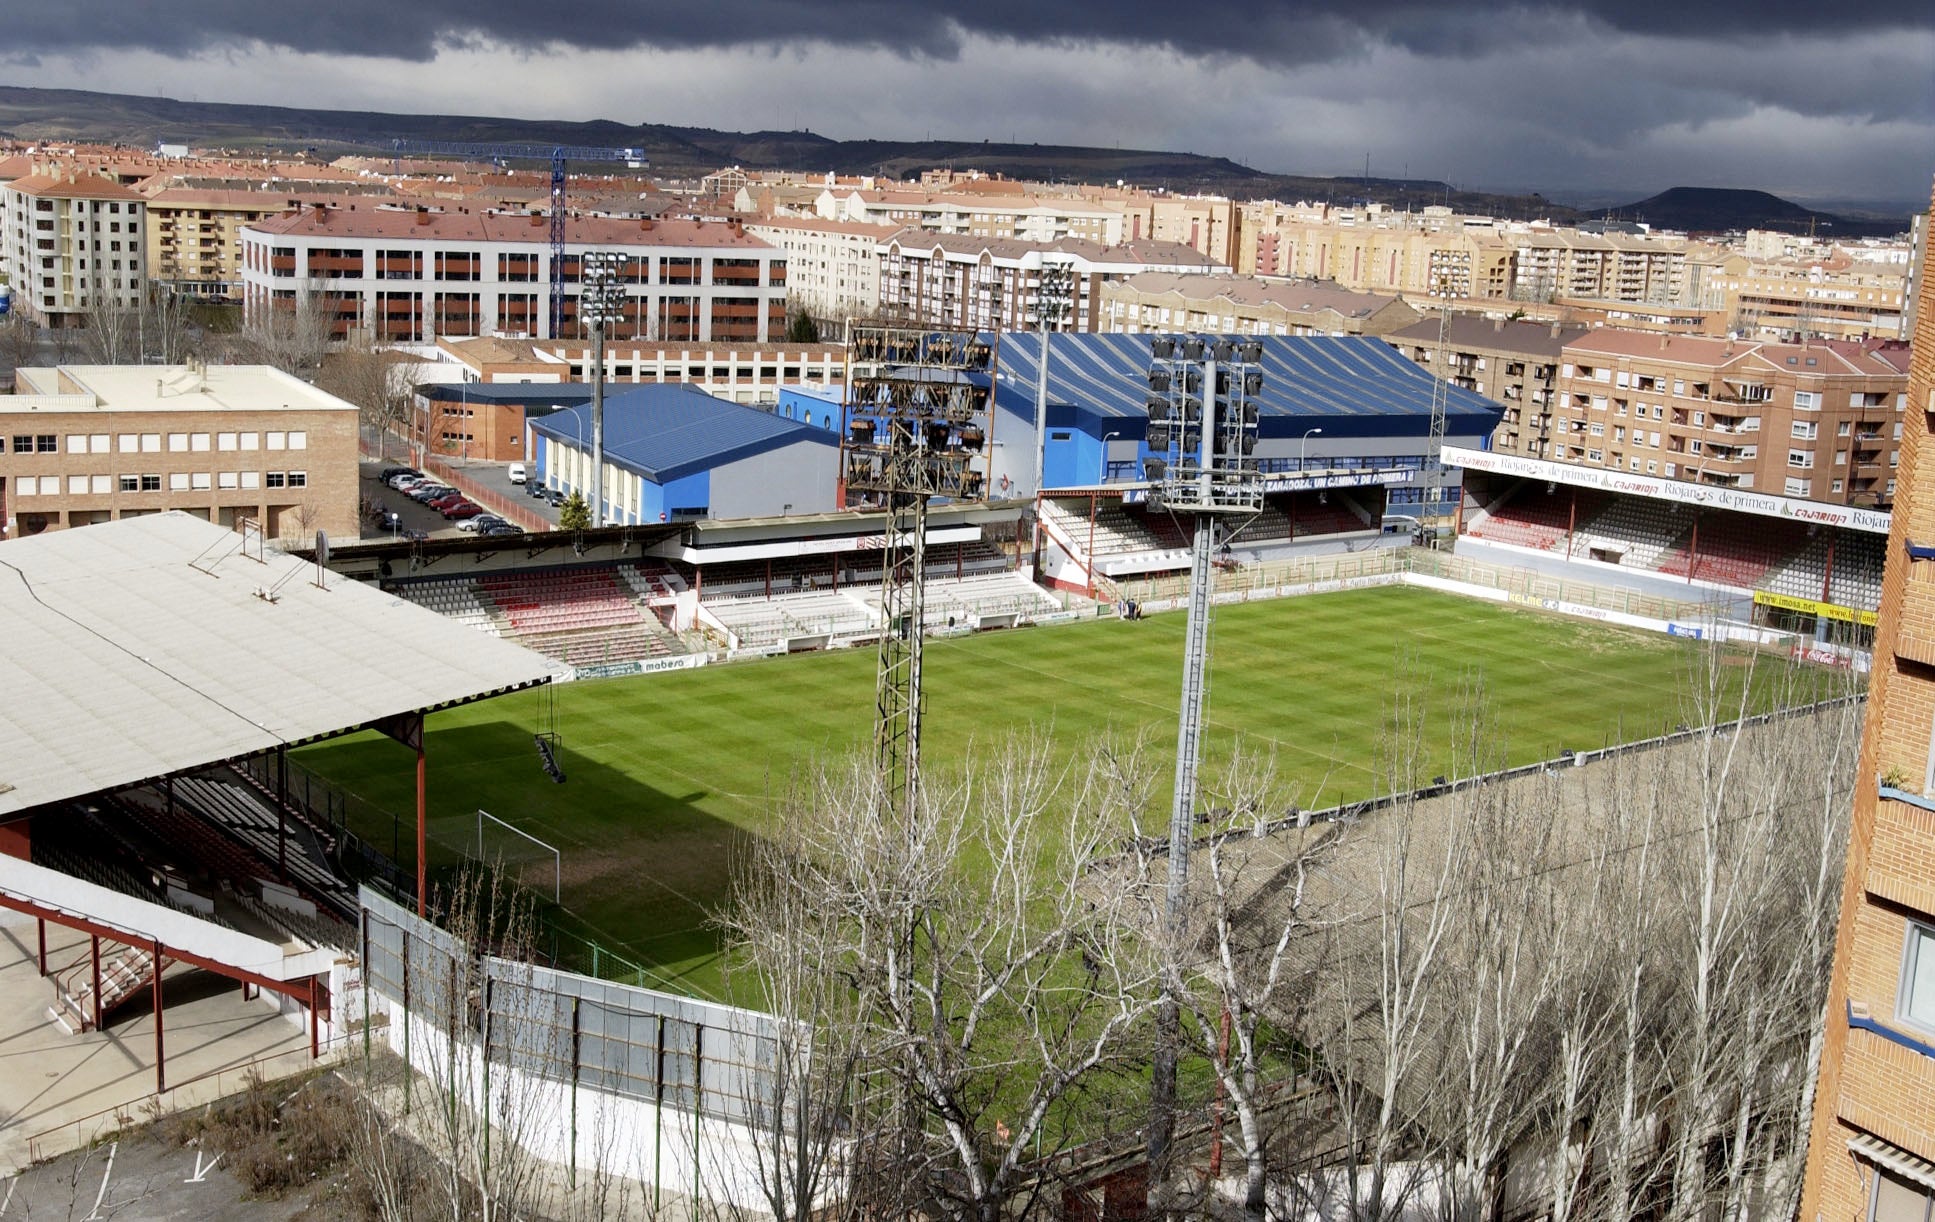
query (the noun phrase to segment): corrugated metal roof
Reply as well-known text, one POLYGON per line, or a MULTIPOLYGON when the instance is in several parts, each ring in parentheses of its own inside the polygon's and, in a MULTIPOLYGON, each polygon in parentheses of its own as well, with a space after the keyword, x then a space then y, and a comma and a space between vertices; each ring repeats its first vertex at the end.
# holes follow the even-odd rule
POLYGON ((8 625, 8 646, 0 656, 0 689, 7 692, 0 728, 0 815, 142 781, 407 714, 544 682, 553 668, 546 658, 340 576, 318 590, 313 565, 270 548, 262 561, 242 553, 242 535, 174 511, 0 543, 0 621, 8 625))
MULTIPOLYGON (((1237 341, 1256 339, 1263 347, 1264 387, 1259 406, 1267 434, 1271 418, 1321 422, 1330 418, 1430 418, 1434 383, 1432 375, 1376 337, 1261 337, 1229 336, 1237 341)), ((1049 366, 1050 403, 1072 405, 1109 417, 1145 418, 1151 334, 1055 334, 1052 339, 1049 366)), ((1001 336, 998 355, 1002 375, 998 401, 1008 411, 1032 417, 1041 346, 1039 333, 1015 331, 1001 336)), ((1477 393, 1453 386, 1448 389, 1447 414, 1452 433, 1490 432, 1503 407, 1477 393)))
MULTIPOLYGON (((608 395, 605 406, 604 451, 607 459, 661 485, 710 468, 800 442, 837 446, 837 434, 711 396, 689 384, 646 384, 608 395)), ((565 409, 530 421, 532 428, 562 442, 588 450, 591 434, 589 404, 565 409)))

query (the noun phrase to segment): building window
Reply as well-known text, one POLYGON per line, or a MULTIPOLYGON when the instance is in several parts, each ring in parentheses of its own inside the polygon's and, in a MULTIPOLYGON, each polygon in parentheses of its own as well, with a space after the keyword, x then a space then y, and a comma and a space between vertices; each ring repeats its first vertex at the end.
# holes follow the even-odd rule
POLYGON ((1813 462, 1813 455, 1810 451, 1796 450, 1790 450, 1787 459, 1787 465, 1800 469, 1811 469, 1813 462))
POLYGON ((235 451, 238 447, 237 433, 231 432, 221 432, 216 434, 216 446, 218 451, 235 451))
POLYGON ((118 479, 118 491, 123 492, 135 492, 139 490, 139 477, 135 475, 120 475, 118 479))
POLYGON ((1817 392, 1796 391, 1794 395, 1794 409, 1804 411, 1810 411, 1819 410, 1821 403, 1821 395, 1817 392))
POLYGON ((192 433, 190 437, 190 449, 194 452, 206 452, 210 450, 211 442, 210 433, 192 433))
POLYGON ((1896 1015, 1899 1020, 1928 1032, 1935 1033, 1935 927, 1911 920, 1906 922, 1906 937, 1901 968, 1901 985, 1896 1007, 1896 1015))
POLYGON ((199 491, 211 490, 212 486, 212 480, 211 473, 203 472, 192 473, 192 490, 199 491))
POLYGON ((189 445, 187 433, 169 433, 168 438, 168 448, 170 452, 187 452, 189 445))
POLYGON ((1928 1190, 1896 1177, 1877 1166, 1874 1175, 1874 1187, 1866 1217, 1872 1222, 1929 1222, 1931 1215, 1931 1197, 1928 1190))
POLYGON ((169 491, 174 492, 189 491, 189 477, 187 473, 176 472, 169 474, 169 491))
POLYGON ((306 449, 306 431, 290 431, 287 435, 287 447, 291 450, 297 450, 306 449))
POLYGON ((160 491, 162 486, 160 474, 144 474, 140 476, 140 491, 160 491))
POLYGON ((1791 426, 1791 436, 1796 439, 1805 440, 1813 440, 1817 437, 1818 426, 1815 422, 1795 420, 1791 426))
POLYGON ((265 434, 266 444, 266 449, 274 451, 286 448, 287 436, 283 431, 272 431, 265 434))
POLYGON ((265 476, 265 487, 273 489, 285 487, 285 474, 281 472, 268 472, 265 476))
POLYGON ((58 453, 58 436, 53 434, 36 435, 36 450, 40 453, 58 453))
POLYGON ((1797 497, 1806 497, 1810 495, 1811 487, 1811 481, 1807 479, 1794 477, 1788 477, 1785 481, 1785 495, 1797 497))

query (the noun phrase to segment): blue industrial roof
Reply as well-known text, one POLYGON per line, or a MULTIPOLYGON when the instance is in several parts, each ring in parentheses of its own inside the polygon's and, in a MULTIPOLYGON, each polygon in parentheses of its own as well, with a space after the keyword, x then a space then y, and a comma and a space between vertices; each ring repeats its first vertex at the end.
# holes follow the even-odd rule
MULTIPOLYGON (((1334 421, 1348 426, 1355 417, 1365 428, 1339 432, 1387 432, 1394 418, 1421 417, 1420 428, 1429 424, 1435 381, 1432 374, 1375 337, 1228 337, 1236 340, 1255 339, 1263 346, 1264 388, 1258 404, 1265 435, 1283 432, 1289 422, 1334 421)), ((1145 418, 1152 334, 1054 334, 1049 360, 1049 401, 1107 418, 1145 418)), ((1035 332, 1012 332, 1001 335, 997 354, 1001 375, 996 401, 1005 410, 1032 417, 1042 337, 1035 332)), ((1489 433, 1502 413, 1502 406, 1481 395, 1454 385, 1447 388, 1447 430, 1454 434, 1489 433)))
MULTIPOLYGON (((835 433, 717 398, 688 384, 647 384, 606 395, 603 448, 608 461, 624 466, 661 485, 714 467, 800 442, 837 445, 835 433)), ((530 421, 532 429, 588 451, 591 435, 589 404, 570 407, 530 421)))

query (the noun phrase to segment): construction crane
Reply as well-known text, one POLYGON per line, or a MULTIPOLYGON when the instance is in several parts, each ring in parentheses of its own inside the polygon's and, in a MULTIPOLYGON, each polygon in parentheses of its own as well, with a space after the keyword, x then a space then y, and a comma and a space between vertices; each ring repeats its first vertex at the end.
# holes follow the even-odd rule
POLYGON ((488 160, 498 165, 513 160, 550 161, 550 333, 552 339, 561 339, 565 295, 564 274, 567 161, 625 162, 629 168, 644 168, 650 165, 641 150, 574 146, 447 142, 397 139, 392 144, 394 170, 400 174, 403 155, 454 157, 464 160, 488 160))

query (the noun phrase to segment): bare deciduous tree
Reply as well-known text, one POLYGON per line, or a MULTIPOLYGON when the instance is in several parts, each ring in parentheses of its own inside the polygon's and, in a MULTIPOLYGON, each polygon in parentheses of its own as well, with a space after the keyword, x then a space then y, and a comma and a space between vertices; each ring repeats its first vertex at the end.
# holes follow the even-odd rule
MULTIPOLYGON (((817 942, 802 953, 802 962, 829 965, 851 996, 840 1003, 865 1024, 861 1080, 873 1088, 855 1098, 860 1131, 877 1134, 875 1164, 861 1167, 891 1180, 872 1207, 889 1198, 894 1207, 983 1220, 1027 1215, 1035 1201, 1018 1193, 1038 1149, 1050 1152, 1066 1139, 1052 1112, 1116 1054, 1153 994, 1143 959, 1131 946, 1122 889, 1092 886, 1089 867, 1120 829, 1105 803, 1064 792, 1042 739, 1008 743, 980 755, 985 764, 949 782, 930 775, 921 800, 903 818, 882 817, 876 778, 862 765, 819 779, 815 794, 788 833, 769 883, 749 897, 804 919, 743 908, 730 919, 748 938, 787 937, 817 942), (789 893, 782 905, 765 888, 776 883, 789 893)), ((879 1179, 859 1184, 862 1193, 881 1193, 879 1179)))

